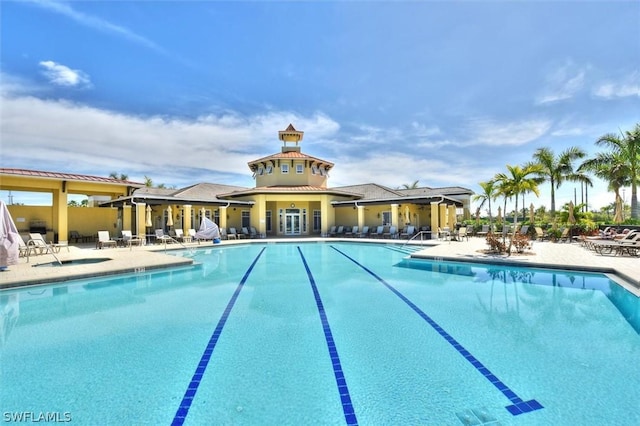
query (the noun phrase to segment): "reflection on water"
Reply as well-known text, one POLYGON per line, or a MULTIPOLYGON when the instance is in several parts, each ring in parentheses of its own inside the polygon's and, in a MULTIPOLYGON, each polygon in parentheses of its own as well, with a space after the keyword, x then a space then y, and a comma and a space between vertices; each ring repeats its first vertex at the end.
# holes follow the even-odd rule
MULTIPOLYGON (((553 294, 561 294, 564 306, 565 313, 573 311, 576 302, 583 298, 590 298, 593 290, 600 291, 605 294, 639 335, 640 333, 640 299, 613 281, 603 274, 574 272, 572 271, 517 267, 457 262, 440 262, 418 259, 404 259, 395 266, 470 277, 474 277, 474 282, 513 284, 517 283, 534 285, 523 287, 526 294, 517 297, 517 301, 522 301, 523 296, 529 296, 544 298, 548 297, 546 291, 536 294, 535 286, 549 286, 560 289, 571 289, 590 290, 581 294, 573 294, 569 297, 561 291, 553 294)), ((533 303, 530 297, 527 303, 533 303)))

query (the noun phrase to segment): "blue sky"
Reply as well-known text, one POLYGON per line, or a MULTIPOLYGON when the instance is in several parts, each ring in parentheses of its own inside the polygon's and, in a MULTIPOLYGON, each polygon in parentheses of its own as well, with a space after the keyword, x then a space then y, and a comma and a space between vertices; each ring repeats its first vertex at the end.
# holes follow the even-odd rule
MULTIPOLYGON (((108 176, 113 171, 140 182, 147 176, 156 184, 181 187, 202 181, 252 187, 254 183, 246 162, 280 151, 277 133, 291 123, 305 134, 302 151, 335 163, 328 185, 337 186, 374 182, 394 188, 418 180, 421 186, 463 186, 478 192, 478 183, 506 170, 505 165, 526 163, 538 147, 549 147, 558 153, 570 146, 579 146, 592 154, 598 150, 594 143, 602 135, 631 129, 640 119, 640 3, 636 1, 512 1, 416 2, 354 1, 334 2, 102 1, 0 1, 0 71, 2 166, 108 176)), ((603 183, 598 180, 588 196, 594 209, 614 201, 603 183)), ((557 206, 573 198, 575 185, 567 183, 557 193, 557 206)), ((528 196, 527 203, 550 205, 548 184, 541 185, 541 197, 528 196)))

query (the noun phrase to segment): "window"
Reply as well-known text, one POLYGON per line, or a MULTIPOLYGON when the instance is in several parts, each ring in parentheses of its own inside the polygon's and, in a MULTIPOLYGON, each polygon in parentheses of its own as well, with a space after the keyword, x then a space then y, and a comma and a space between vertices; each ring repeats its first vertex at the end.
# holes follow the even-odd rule
POLYGON ((219 210, 215 210, 214 213, 214 217, 213 221, 217 224, 221 223, 220 222, 220 212, 219 210))
POLYGON ((266 172, 268 175, 272 174, 273 170, 273 166, 271 165, 267 165, 266 168, 266 172))
POLYGON ((269 211, 266 211, 265 223, 266 227, 266 231, 267 233, 271 233, 272 231, 272 214, 271 210, 267 210, 269 211))
POLYGON ((298 174, 302 174, 304 168, 302 164, 298 164, 297 166, 296 164, 296 173, 298 174))
POLYGON ((326 172, 324 168, 320 168, 320 174, 323 176, 327 175, 326 174, 326 172))
POLYGON ((287 164, 282 164, 281 167, 281 174, 288 174, 289 172, 289 165, 287 164))
POLYGON ((313 232, 320 232, 321 228, 321 210, 313 210, 313 232))
POLYGON ((382 214, 382 219, 383 225, 391 225, 391 212, 389 211, 384 211, 382 214))
POLYGON ((261 166, 258 168, 257 175, 263 175, 264 171, 264 168, 261 166))
POLYGON ((312 174, 318 174, 318 167, 315 165, 313 165, 312 168, 312 174))
POLYGON ((241 213, 241 226, 249 228, 250 226, 250 211, 248 210, 243 210, 241 213))

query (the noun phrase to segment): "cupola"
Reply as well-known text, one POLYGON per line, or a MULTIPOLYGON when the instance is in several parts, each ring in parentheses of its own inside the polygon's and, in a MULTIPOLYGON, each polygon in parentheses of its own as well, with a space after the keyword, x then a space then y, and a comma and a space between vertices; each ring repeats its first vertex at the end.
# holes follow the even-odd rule
POLYGON ((304 132, 296 130, 291 123, 286 129, 287 130, 279 131, 279 139, 283 142, 282 151, 283 153, 290 152, 300 152, 300 148, 298 144, 303 138, 304 132), (295 145, 289 145, 293 143, 295 145))

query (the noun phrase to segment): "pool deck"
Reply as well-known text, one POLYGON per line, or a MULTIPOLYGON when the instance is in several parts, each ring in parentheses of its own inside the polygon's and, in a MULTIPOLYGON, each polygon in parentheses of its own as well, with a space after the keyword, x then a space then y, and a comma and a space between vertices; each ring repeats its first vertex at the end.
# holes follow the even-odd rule
MULTIPOLYGON (((439 261, 458 261, 509 264, 513 264, 530 267, 542 267, 606 273, 634 294, 640 297, 640 258, 628 256, 600 255, 583 247, 577 243, 533 242, 532 247, 523 254, 499 255, 486 252, 488 247, 484 238, 472 237, 467 241, 451 241, 431 240, 409 243, 412 247, 412 257, 429 259, 439 261)), ((194 262, 188 257, 181 257, 167 254, 170 250, 189 248, 210 248, 214 246, 209 242, 198 243, 137 246, 129 248, 107 248, 99 250, 89 245, 72 245, 67 248, 63 247, 56 255, 62 262, 104 258, 109 258, 107 262, 70 264, 63 266, 46 266, 57 260, 50 254, 31 256, 28 263, 26 258, 20 258, 19 264, 9 266, 8 270, 0 273, 0 289, 51 283, 83 278, 123 273, 134 273, 169 267, 190 266, 194 262)), ((226 240, 216 247, 237 244, 275 242, 329 242, 336 241, 390 243, 400 246, 405 244, 406 240, 315 238, 288 238, 282 239, 226 240)))

